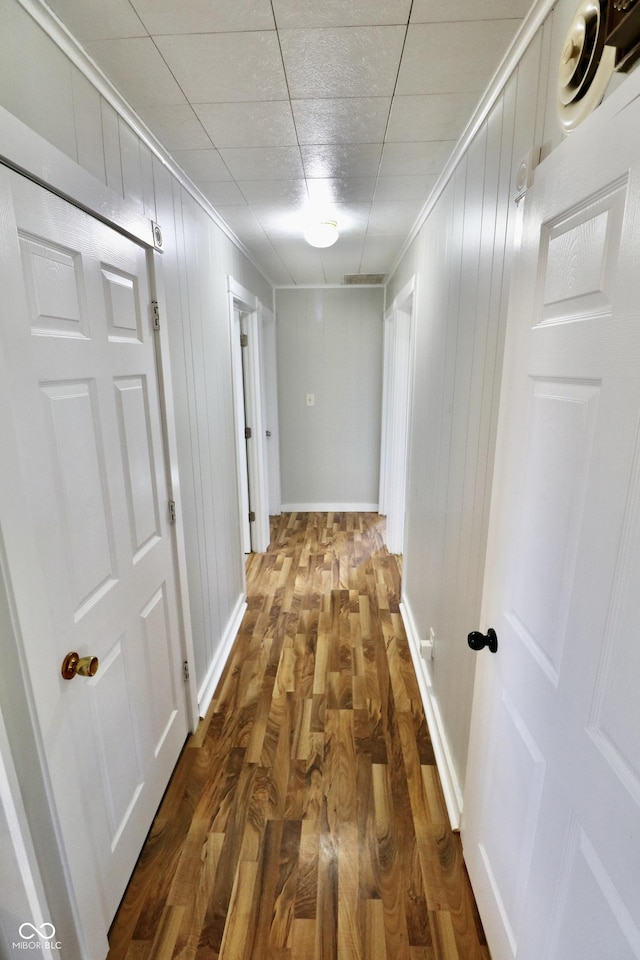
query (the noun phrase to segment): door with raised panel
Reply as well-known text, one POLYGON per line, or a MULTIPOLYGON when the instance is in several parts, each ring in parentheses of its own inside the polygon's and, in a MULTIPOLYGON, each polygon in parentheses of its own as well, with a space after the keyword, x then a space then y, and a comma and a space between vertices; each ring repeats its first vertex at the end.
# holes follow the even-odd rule
POLYGON ((524 203, 522 242, 512 290, 483 609, 482 629, 495 628, 499 650, 469 654, 479 657, 463 823, 465 856, 494 960, 629 960, 640 957, 640 698, 637 693, 640 662, 638 585, 640 576, 640 100, 615 113, 610 100, 540 166, 524 203))
POLYGON ((17 609, 18 620, 24 615, 25 658, 38 715, 52 789, 88 956, 94 960, 106 954, 106 933, 187 734, 185 694, 181 680, 181 645, 154 339, 146 256, 143 248, 78 209, 14 173, 0 167, 2 271, 12 291, 3 311, 1 334, 13 402, 13 420, 19 440, 19 468, 31 526, 24 534, 36 542, 46 597, 33 596, 33 602, 48 605, 50 629, 47 635, 29 635, 27 610, 17 609), (71 651, 100 660, 96 675, 64 680, 60 672, 64 656, 71 651))

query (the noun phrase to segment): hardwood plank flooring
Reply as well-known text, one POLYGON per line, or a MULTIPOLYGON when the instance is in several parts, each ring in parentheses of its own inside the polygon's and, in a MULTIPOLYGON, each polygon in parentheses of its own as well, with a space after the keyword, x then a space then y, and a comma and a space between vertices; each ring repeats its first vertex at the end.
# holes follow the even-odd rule
POLYGON ((251 555, 247 565, 248 608, 209 712, 186 744, 110 932, 109 960, 488 960, 489 955, 463 862, 459 837, 450 830, 412 662, 399 612, 400 564, 383 547, 383 520, 375 514, 289 514, 272 520, 272 544, 267 554, 251 555))

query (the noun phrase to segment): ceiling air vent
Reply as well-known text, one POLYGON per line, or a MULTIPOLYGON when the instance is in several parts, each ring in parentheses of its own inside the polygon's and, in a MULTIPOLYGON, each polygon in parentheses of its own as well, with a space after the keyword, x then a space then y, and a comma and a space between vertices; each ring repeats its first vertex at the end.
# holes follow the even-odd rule
POLYGON ((355 274, 351 275, 344 275, 343 282, 347 285, 379 285, 383 284, 385 278, 385 274, 355 274))

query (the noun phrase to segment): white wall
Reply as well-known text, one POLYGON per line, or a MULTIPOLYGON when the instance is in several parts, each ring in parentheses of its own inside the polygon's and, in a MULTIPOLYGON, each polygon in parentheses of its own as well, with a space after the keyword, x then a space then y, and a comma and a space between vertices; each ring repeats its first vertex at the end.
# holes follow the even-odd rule
POLYGON ((411 275, 417 278, 416 342, 403 577, 403 609, 415 653, 433 628, 436 638, 434 659, 418 663, 431 713, 432 734, 439 742, 454 803, 462 805, 476 658, 465 642, 469 631, 491 626, 480 622, 480 610, 510 268, 516 246, 518 214, 513 198, 516 169, 531 147, 539 147, 543 158, 563 140, 554 105, 557 67, 567 30, 575 11, 575 0, 561 0, 538 32, 433 206, 425 223, 387 285, 387 303, 391 301, 411 275))
POLYGON ((283 509, 375 509, 378 500, 380 449, 383 313, 383 288, 317 288, 313 289, 277 289, 276 297, 277 349, 281 471, 283 509), (306 406, 306 394, 314 394, 315 406, 306 406))

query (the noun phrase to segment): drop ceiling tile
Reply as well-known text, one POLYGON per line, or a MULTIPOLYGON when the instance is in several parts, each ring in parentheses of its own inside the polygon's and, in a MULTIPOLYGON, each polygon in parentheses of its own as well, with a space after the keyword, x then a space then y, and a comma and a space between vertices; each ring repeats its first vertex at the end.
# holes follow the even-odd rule
POLYGON ((261 244, 254 244, 250 252, 262 273, 273 285, 290 286, 294 283, 293 278, 277 252, 269 242, 267 241, 261 244))
POLYGON ((337 222, 340 238, 365 237, 370 214, 371 203, 367 202, 336 203, 329 207, 326 213, 327 217, 337 222))
POLYGON ((150 105, 138 107, 137 111, 143 120, 150 128, 169 152, 176 150, 206 149, 213 147, 210 140, 197 117, 189 105, 150 105))
POLYGON ((417 176, 394 176, 380 177, 376 185, 374 198, 376 202, 388 200, 420 200, 425 201, 437 181, 437 174, 417 176))
POLYGON ((194 150, 174 150, 171 155, 187 174, 195 181, 209 182, 218 181, 229 181, 233 179, 228 169, 225 165, 218 151, 214 149, 196 149, 194 150))
POLYGON ((135 109, 145 105, 176 104, 187 104, 187 99, 157 49, 150 37, 124 39, 109 39, 88 42, 84 44, 86 49, 123 95, 135 109))
POLYGON ((363 178, 351 177, 350 178, 320 179, 308 179, 307 184, 308 192, 311 203, 335 203, 355 201, 369 201, 373 199, 376 186, 376 181, 374 177, 363 178))
POLYGON ((282 30, 279 35, 291 99, 335 98, 379 96, 388 97, 393 94, 397 73, 397 66, 405 36, 405 28, 401 26, 366 26, 337 28, 282 30))
POLYGON ((289 28, 303 28, 366 25, 407 24, 412 0, 351 0, 347 3, 342 0, 323 0, 322 4, 314 0, 272 0, 278 29, 289 28))
POLYGON ((419 200, 412 201, 374 201, 371 206, 371 210, 367 232, 367 236, 399 236, 406 237, 414 224, 423 206, 423 202, 419 200))
POLYGON ((220 150, 220 154, 235 180, 262 180, 302 179, 304 175, 299 147, 283 146, 281 147, 247 148, 233 148, 220 150))
POLYGON ((391 103, 390 97, 358 97, 346 99, 327 99, 293 100, 292 105, 299 144, 319 144, 356 142, 361 143, 383 142, 391 103))
POLYGON ((216 210, 219 215, 236 235, 246 243, 253 240, 264 241, 267 239, 263 229, 252 210, 248 206, 234 205, 217 205, 216 210))
POLYGON ((414 0, 411 12, 411 23, 445 21, 522 18, 528 13, 532 5, 532 0, 414 0))
MULTIPOLYGON (((306 203, 293 203, 289 204, 267 204, 253 205, 251 209, 266 234, 272 238, 296 238, 302 243, 304 230, 310 218, 309 208, 306 203)), ((322 217, 328 219, 335 219, 341 238, 364 236, 368 226, 371 203, 346 203, 344 204, 335 204, 323 210, 322 217)))
POLYGON ((470 118, 478 102, 478 94, 465 92, 429 95, 395 96, 393 103, 386 138, 387 142, 401 141, 405 142, 456 139, 460 136, 470 118))
POLYGON ((377 176, 382 150, 382 143, 372 144, 310 145, 300 146, 306 176, 310 178, 330 179, 357 178, 368 178, 377 176))
POLYGON ((48 5, 78 40, 82 41, 126 37, 141 37, 146 36, 147 31, 127 0, 112 0, 107 4, 102 0, 83 0, 82 4, 74 0, 48 0, 48 5))
POLYGON ((404 242, 404 237, 367 237, 365 241, 360 268, 361 273, 388 273, 404 242))
POLYGON ((354 274, 359 273, 364 244, 364 237, 356 238, 342 238, 331 248, 320 250, 320 258, 323 268, 326 282, 342 284, 345 274, 354 274))
POLYGON ((385 144, 383 151, 380 172, 380 177, 428 175, 440 173, 455 145, 455 141, 431 141, 416 143, 395 143, 385 144))
POLYGON ((299 240, 287 239, 274 239, 273 248, 285 266, 290 276, 289 283, 314 285, 326 283, 321 260, 318 256, 318 252, 299 240))
POLYGON ((396 89, 396 95, 428 94, 472 91, 480 93, 485 89, 520 25, 520 20, 470 21, 439 23, 413 24, 409 26, 396 89))
POLYGON ((290 103, 286 100, 272 101, 199 104, 194 107, 216 148, 254 147, 267 146, 294 145, 298 143, 290 103))
POLYGON ((176 0, 130 0, 133 6, 150 34, 171 34, 208 33, 242 31, 250 24, 252 30, 273 30, 275 27, 270 0, 188 0, 176 3, 176 0))
POLYGON ((273 100, 285 100, 288 96, 278 40, 275 32, 256 32, 159 36, 154 37, 160 51, 190 102, 197 103, 273 100))
POLYGON ((234 181, 219 181, 215 182, 201 182, 197 184, 198 188, 211 203, 215 207, 221 206, 240 205, 246 205, 246 200, 237 185, 234 181))
POLYGON ((286 204, 281 203, 265 204, 253 204, 251 209, 266 235, 271 239, 282 238, 295 238, 302 242, 304 230, 307 220, 305 203, 301 202, 293 202, 286 204))
POLYGON ((292 203, 305 203, 308 198, 307 186, 305 179, 291 179, 287 180, 238 180, 238 186, 249 204, 292 203))

